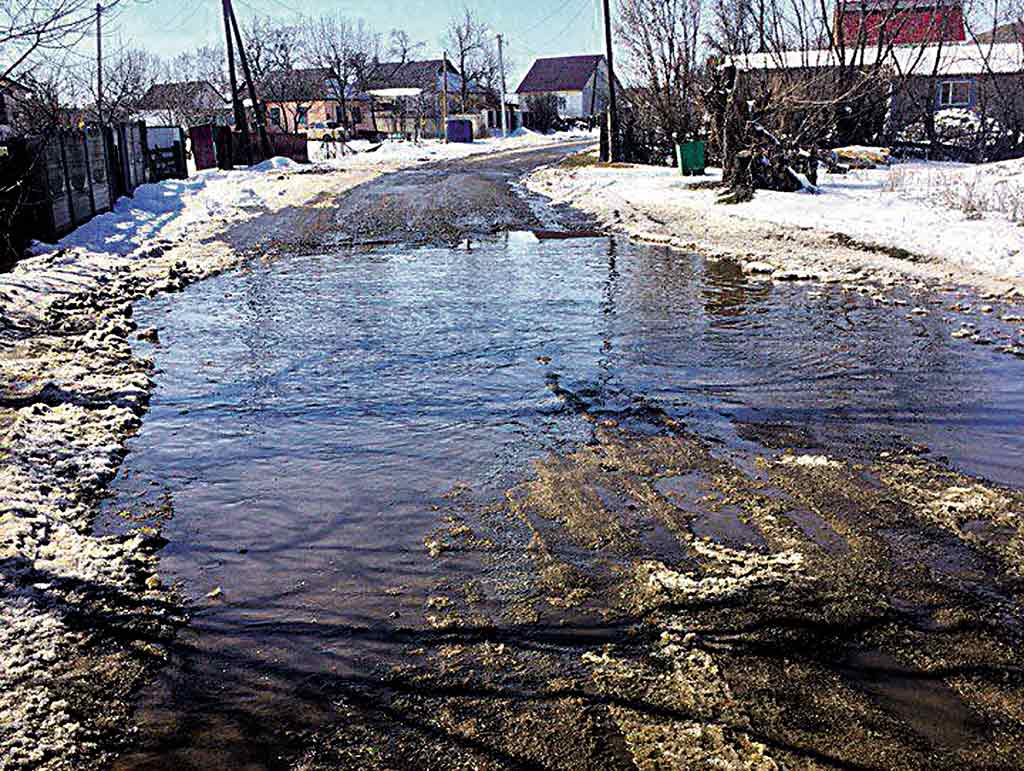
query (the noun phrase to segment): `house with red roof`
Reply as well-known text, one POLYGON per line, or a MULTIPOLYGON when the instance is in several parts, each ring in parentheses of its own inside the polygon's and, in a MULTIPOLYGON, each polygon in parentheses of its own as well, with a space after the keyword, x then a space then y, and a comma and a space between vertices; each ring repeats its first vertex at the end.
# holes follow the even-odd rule
POLYGON ((606 108, 609 94, 607 61, 603 55, 576 55, 536 59, 516 91, 522 106, 529 98, 549 96, 554 96, 557 101, 559 117, 563 119, 583 119, 602 114, 606 108))

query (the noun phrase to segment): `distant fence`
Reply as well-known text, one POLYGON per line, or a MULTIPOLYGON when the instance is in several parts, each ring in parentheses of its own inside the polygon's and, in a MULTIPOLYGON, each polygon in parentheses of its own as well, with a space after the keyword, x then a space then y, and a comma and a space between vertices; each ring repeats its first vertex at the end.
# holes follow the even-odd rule
MULTIPOLYGON (((246 166, 251 162, 240 132, 234 132, 226 127, 208 124, 189 128, 189 135, 193 156, 198 170, 216 167, 229 169, 235 166, 246 166)), ((268 136, 271 146, 272 155, 286 157, 300 163, 309 163, 308 144, 306 134, 275 132, 270 132, 268 136)), ((263 161, 258 134, 250 133, 249 140, 254 162, 263 161)))

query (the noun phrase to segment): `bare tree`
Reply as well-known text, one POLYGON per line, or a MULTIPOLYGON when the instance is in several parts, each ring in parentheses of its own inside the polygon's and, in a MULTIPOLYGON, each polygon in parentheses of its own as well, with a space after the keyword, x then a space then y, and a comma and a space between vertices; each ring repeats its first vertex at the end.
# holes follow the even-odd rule
POLYGON ((160 113, 162 119, 171 125, 191 126, 215 121, 227 105, 228 88, 225 67, 226 59, 223 48, 203 46, 177 56, 163 65, 159 80, 162 84, 173 84, 173 88, 163 89, 163 102, 159 107, 151 108, 160 113))
POLYGON ((314 66, 329 72, 328 91, 340 105, 342 123, 346 130, 350 128, 348 101, 359 88, 379 50, 379 35, 371 30, 362 19, 352 22, 343 18, 323 17, 313 22, 306 30, 306 52, 314 66))
POLYGON ((703 65, 700 38, 703 7, 700 0, 619 0, 618 38, 625 54, 625 63, 634 84, 632 95, 642 113, 649 113, 660 129, 666 149, 670 148, 672 137, 688 137, 695 130, 695 111, 700 95, 700 81, 703 65))
POLYGON ((425 44, 421 41, 414 41, 406 31, 398 28, 390 30, 389 37, 388 54, 391 59, 402 64, 413 60, 413 58, 421 52, 425 44))
POLYGON ((251 71, 255 81, 260 84, 270 72, 292 70, 308 59, 306 48, 309 36, 308 32, 313 22, 297 25, 281 24, 270 17, 253 16, 247 23, 243 24, 241 30, 251 71))
POLYGON ((445 38, 445 43, 451 52, 460 74, 460 109, 466 112, 470 88, 474 85, 478 86, 485 82, 492 85, 496 84, 499 76, 498 61, 494 37, 487 26, 469 6, 465 6, 461 15, 450 22, 445 38))
MULTIPOLYGON (((0 78, 12 77, 33 58, 45 59, 68 49, 78 43, 84 35, 90 32, 95 20, 95 0, 6 0, 0 4, 0 59, 7 63, 0 65, 0 78)), ((112 0, 104 6, 109 10, 118 0, 112 0)))
MULTIPOLYGON (((123 121, 131 119, 138 113, 143 98, 159 80, 164 66, 159 58, 142 49, 121 49, 105 57, 103 64, 103 118, 107 121, 123 121)), ((95 80, 90 87, 92 101, 96 101, 95 80)))

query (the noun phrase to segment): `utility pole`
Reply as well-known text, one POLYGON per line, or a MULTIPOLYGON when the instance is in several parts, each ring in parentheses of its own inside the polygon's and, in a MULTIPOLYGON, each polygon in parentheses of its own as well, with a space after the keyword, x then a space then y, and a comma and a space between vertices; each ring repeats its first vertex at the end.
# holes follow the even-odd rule
POLYGON ((501 121, 503 137, 508 137, 508 126, 506 110, 506 92, 505 73, 503 59, 503 35, 499 33, 497 35, 499 66, 499 71, 501 90, 501 121))
POLYGON ((102 69, 103 65, 102 48, 101 19, 102 7, 100 3, 96 3, 96 37, 97 59, 97 99, 96 103, 97 117, 97 122, 102 125, 103 121, 102 109, 103 99, 103 74, 102 69))
POLYGON ((603 5, 605 25, 606 53, 608 72, 609 101, 608 106, 608 156, 607 161, 614 161, 616 156, 615 145, 618 132, 618 120, 613 59, 612 29, 609 0, 603 0, 603 5))
POLYGON ((256 90, 244 45, 230 0, 226 0, 228 7, 232 26, 238 46, 240 60, 247 83, 247 87, 253 107, 257 131, 260 138, 261 148, 264 158, 270 158, 273 153, 266 130, 265 121, 265 112, 258 99, 256 90))
POLYGON ((447 144, 447 126, 448 104, 447 96, 448 84, 448 65, 447 52, 444 50, 441 78, 441 111, 442 113, 441 130, 443 142, 447 144))
POLYGON ((226 52, 228 65, 229 79, 235 122, 236 130, 241 132, 241 140, 248 164, 252 165, 253 160, 249 138, 247 120, 244 107, 239 95, 235 65, 233 41, 232 37, 230 0, 222 0, 222 7, 226 39, 226 52))

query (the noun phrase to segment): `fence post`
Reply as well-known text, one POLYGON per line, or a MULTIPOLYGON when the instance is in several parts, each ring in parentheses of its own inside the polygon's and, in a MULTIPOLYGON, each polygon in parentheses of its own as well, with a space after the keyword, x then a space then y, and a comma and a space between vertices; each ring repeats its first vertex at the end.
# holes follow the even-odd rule
POLYGON ((71 184, 65 144, 65 137, 63 131, 59 130, 55 133, 59 144, 62 164, 64 190, 67 198, 70 217, 72 227, 77 226, 78 222, 76 215, 71 184))
POLYGON ((81 142, 85 165, 84 163, 91 209, 90 215, 90 219, 97 214, 96 208, 95 193, 93 188, 94 182, 92 171, 87 138, 87 130, 83 127, 81 134, 81 142))

